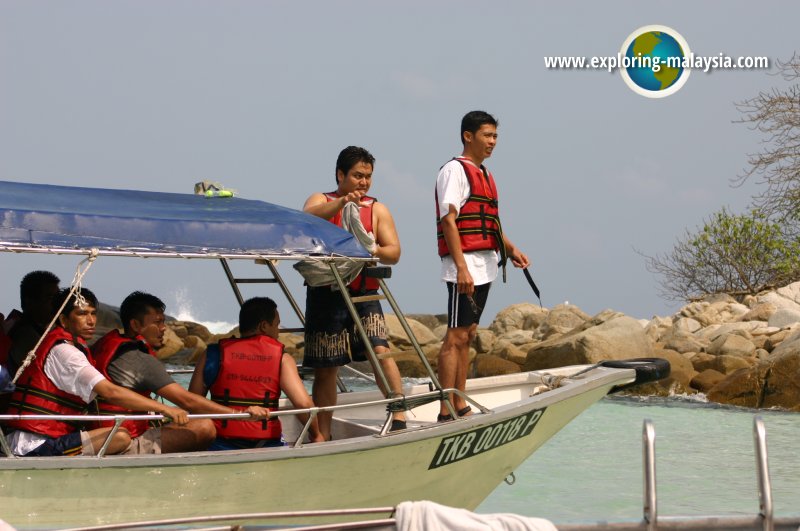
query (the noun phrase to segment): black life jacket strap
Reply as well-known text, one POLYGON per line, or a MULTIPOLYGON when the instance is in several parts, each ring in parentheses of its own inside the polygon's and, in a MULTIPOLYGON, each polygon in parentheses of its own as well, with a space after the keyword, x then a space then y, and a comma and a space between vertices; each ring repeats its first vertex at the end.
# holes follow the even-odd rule
POLYGON ((527 268, 525 268, 522 270, 525 276, 525 277, 536 296, 539 301, 540 309, 542 306, 540 294, 540 291, 527 268))

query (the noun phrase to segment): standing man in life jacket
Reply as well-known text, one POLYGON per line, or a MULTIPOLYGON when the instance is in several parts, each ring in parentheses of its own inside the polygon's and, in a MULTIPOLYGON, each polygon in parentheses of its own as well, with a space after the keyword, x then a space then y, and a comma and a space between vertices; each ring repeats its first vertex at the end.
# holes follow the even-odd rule
MULTIPOLYGON (((156 349, 162 348, 165 329, 165 305, 157 296, 137 291, 125 297, 120 307, 120 315, 124 329, 122 333, 115 329, 106 334, 93 345, 92 351, 97 369, 109 380, 148 398, 153 393, 194 414, 227 414, 241 412, 229 407, 223 406, 187 390, 174 381, 156 355, 156 349)), ((132 443, 125 453, 138 454, 169 453, 205 450, 214 439, 216 434, 213 421, 207 419, 193 419, 181 426, 165 425, 151 427, 149 421, 125 421, 123 425, 131 435, 132 443)), ((141 414, 147 411, 136 411, 110 403, 100 398, 97 402, 99 414, 141 414)), ((254 418, 265 418, 269 412, 257 404, 245 409, 254 418)), ((231 420, 230 424, 256 424, 255 422, 231 420)), ((100 425, 114 425, 110 421, 100 425)))
MULTIPOLYGON (((108 427, 84 430, 85 423, 50 420, 27 420, 25 416, 42 414, 73 415, 84 414, 92 401, 98 396, 117 406, 143 411, 153 411, 169 417, 178 425, 185 425, 188 420, 186 411, 157 402, 114 384, 104 377, 92 364, 92 359, 86 342, 94 336, 97 317, 97 299, 89 289, 80 289, 71 295, 69 289, 63 289, 54 303, 57 309, 67 301, 55 327, 45 336, 32 361, 23 371, 12 394, 8 414, 22 416, 19 420, 6 421, 5 428, 14 430, 7 435, 10 448, 16 456, 96 455, 112 429, 108 427)), ((124 452, 131 442, 129 431, 121 427, 111 440, 106 453, 112 454, 124 452)))
MULTIPOLYGON (((307 286, 304 366, 314 368, 313 398, 316 405, 320 407, 335 405, 337 401, 336 381, 339 367, 352 361, 363 361, 367 359, 366 350, 340 292, 329 286, 315 287, 307 286)), ((368 250, 381 264, 393 265, 399 261, 401 249, 393 218, 386 207, 367 194, 371 186, 375 159, 365 148, 350 146, 340 152, 336 165, 336 190, 328 193, 314 193, 306 201, 302 210, 341 226, 342 210, 348 202, 359 206, 361 220, 367 232, 373 233, 375 242, 368 250)), ((376 300, 356 303, 356 308, 375 352, 379 354, 389 351, 388 335, 380 302, 376 300)), ((384 394, 400 394, 402 390, 401 377, 395 361, 391 357, 380 361, 390 389, 381 389, 384 394)), ((377 280, 360 275, 349 286, 351 295, 377 295, 378 287, 377 280)), ((332 412, 321 412, 319 416, 320 428, 325 438, 330 438, 332 412)), ((405 416, 403 412, 394 412, 391 431, 406 429, 405 416)))
MULTIPOLYGON (((315 406, 300 378, 295 361, 290 355, 284 353, 284 345, 278 341, 280 326, 280 318, 275 301, 266 297, 255 297, 244 302, 240 308, 239 319, 240 338, 221 339, 218 345, 210 345, 205 353, 197 363, 190 385, 190 391, 204 397, 210 389, 212 401, 241 408, 251 403, 277 408, 281 392, 285 393, 295 408, 307 409, 315 406)), ((208 449, 219 450, 283 446, 282 425, 278 417, 262 423, 246 422, 215 421, 217 438, 208 449)), ((309 431, 310 442, 321 442, 325 440, 319 430, 317 418, 311 420, 309 431)), ((298 414, 297 418, 302 425, 308 421, 308 414, 298 414)))
MULTIPOLYGON (((438 358, 438 378, 443 388, 465 389, 469 357, 469 344, 473 338, 492 283, 497 276, 499 267, 504 267, 508 258, 518 269, 530 266, 528 257, 504 236, 499 217, 497 188, 493 176, 483 165, 484 160, 490 157, 497 142, 497 120, 485 111, 471 111, 464 116, 461 123, 462 154, 442 166, 437 177, 435 190, 438 251, 441 258, 441 274, 448 291, 448 328, 438 358)), ((471 414, 471 410, 462 397, 453 394, 450 399, 459 417, 471 414)), ((454 420, 443 401, 438 421, 454 420)))

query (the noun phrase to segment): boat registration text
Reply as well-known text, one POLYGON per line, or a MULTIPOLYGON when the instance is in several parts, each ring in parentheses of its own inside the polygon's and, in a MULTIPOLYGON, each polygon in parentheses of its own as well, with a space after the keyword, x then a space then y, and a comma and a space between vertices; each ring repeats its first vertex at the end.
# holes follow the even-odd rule
POLYGON ((512 442, 528 435, 532 432, 546 408, 542 408, 493 424, 443 439, 440 444, 429 466, 429 470, 443 466, 474 456, 512 442))

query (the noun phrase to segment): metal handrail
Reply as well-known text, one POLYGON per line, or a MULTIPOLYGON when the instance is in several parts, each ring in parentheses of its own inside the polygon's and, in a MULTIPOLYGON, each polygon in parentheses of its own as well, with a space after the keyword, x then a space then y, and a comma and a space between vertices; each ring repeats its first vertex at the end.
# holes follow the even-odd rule
POLYGON ((649 419, 645 419, 643 423, 643 466, 644 496, 643 517, 649 531, 655 531, 657 524, 657 504, 656 481, 655 454, 655 432, 653 422, 649 419))
MULTIPOLYGON (((430 365, 415 336, 394 298, 390 292, 384 280, 379 278, 378 281, 379 285, 410 341, 413 347, 430 378, 433 386, 441 390, 441 385, 435 373, 430 365)), ((457 418, 457 413, 453 405, 450 400, 446 400, 445 405, 452 418, 457 418)))
MULTIPOLYGON (((96 457, 102 457, 113 435, 123 422, 129 420, 163 420, 168 418, 161 414, 92 415, 54 415, 50 414, 14 415, 0 415, 0 422, 10 420, 31 420, 76 421, 90 422, 95 421, 114 421, 115 425, 107 437, 102 448, 96 457)), ((303 446, 303 438, 310 428, 312 421, 321 411, 335 411, 353 409, 402 402, 407 398, 403 396, 345 404, 339 404, 330 406, 295 409, 270 410, 268 419, 307 414, 309 417, 293 447, 298 448, 303 446)), ((448 397, 452 394, 457 394, 480 409, 484 413, 490 411, 465 393, 455 388, 450 388, 413 395, 415 399, 428 399, 437 400, 444 396, 448 397)), ((254 419, 247 413, 209 414, 187 414, 188 419, 236 420, 260 422, 261 420, 254 419)), ((0 447, 7 457, 16 458, 8 445, 5 435, 0 429, 0 447)), ((379 432, 382 436, 386 434, 379 432)))
MULTIPOLYGON (((372 508, 292 511, 232 514, 165 519, 133 522, 64 529, 61 531, 109 531, 122 529, 143 528, 174 525, 236 520, 240 521, 294 518, 314 518, 330 516, 353 516, 379 514, 394 514, 396 507, 376 507, 372 508)), ((379 520, 368 520, 364 522, 379 523, 391 523, 387 521, 379 520)), ((344 528, 348 523, 336 524, 335 529, 344 528)), ((311 529, 308 527, 298 528, 292 525, 291 529, 311 529)), ((315 529, 323 529, 324 527, 314 526, 315 529)))
POLYGON ((756 458, 760 511, 764 531, 774 531, 774 526, 772 492, 769 470, 766 437, 766 432, 763 420, 760 416, 754 416, 753 432, 756 458))
POLYGON ((655 455, 655 431, 651 420, 645 419, 643 423, 643 467, 644 487, 643 520, 639 522, 603 522, 596 524, 575 524, 559 525, 559 529, 566 531, 593 531, 599 529, 610 529, 619 531, 640 530, 653 531, 657 529, 672 530, 721 529, 755 529, 760 528, 765 531, 775 531, 775 529, 799 529, 800 517, 775 518, 773 513, 772 490, 769 472, 765 425, 761 416, 754 416, 753 430, 760 509, 759 515, 749 516, 658 517, 657 510, 655 455))

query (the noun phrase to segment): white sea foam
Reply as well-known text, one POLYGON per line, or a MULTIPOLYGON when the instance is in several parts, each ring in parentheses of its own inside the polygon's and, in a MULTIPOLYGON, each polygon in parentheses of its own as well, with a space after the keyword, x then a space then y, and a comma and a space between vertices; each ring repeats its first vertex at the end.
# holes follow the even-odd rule
POLYGON ((176 319, 183 321, 189 321, 204 325, 212 334, 223 334, 227 333, 237 326, 237 324, 225 321, 209 321, 196 317, 186 288, 179 288, 172 294, 176 302, 174 306, 174 315, 176 319))

